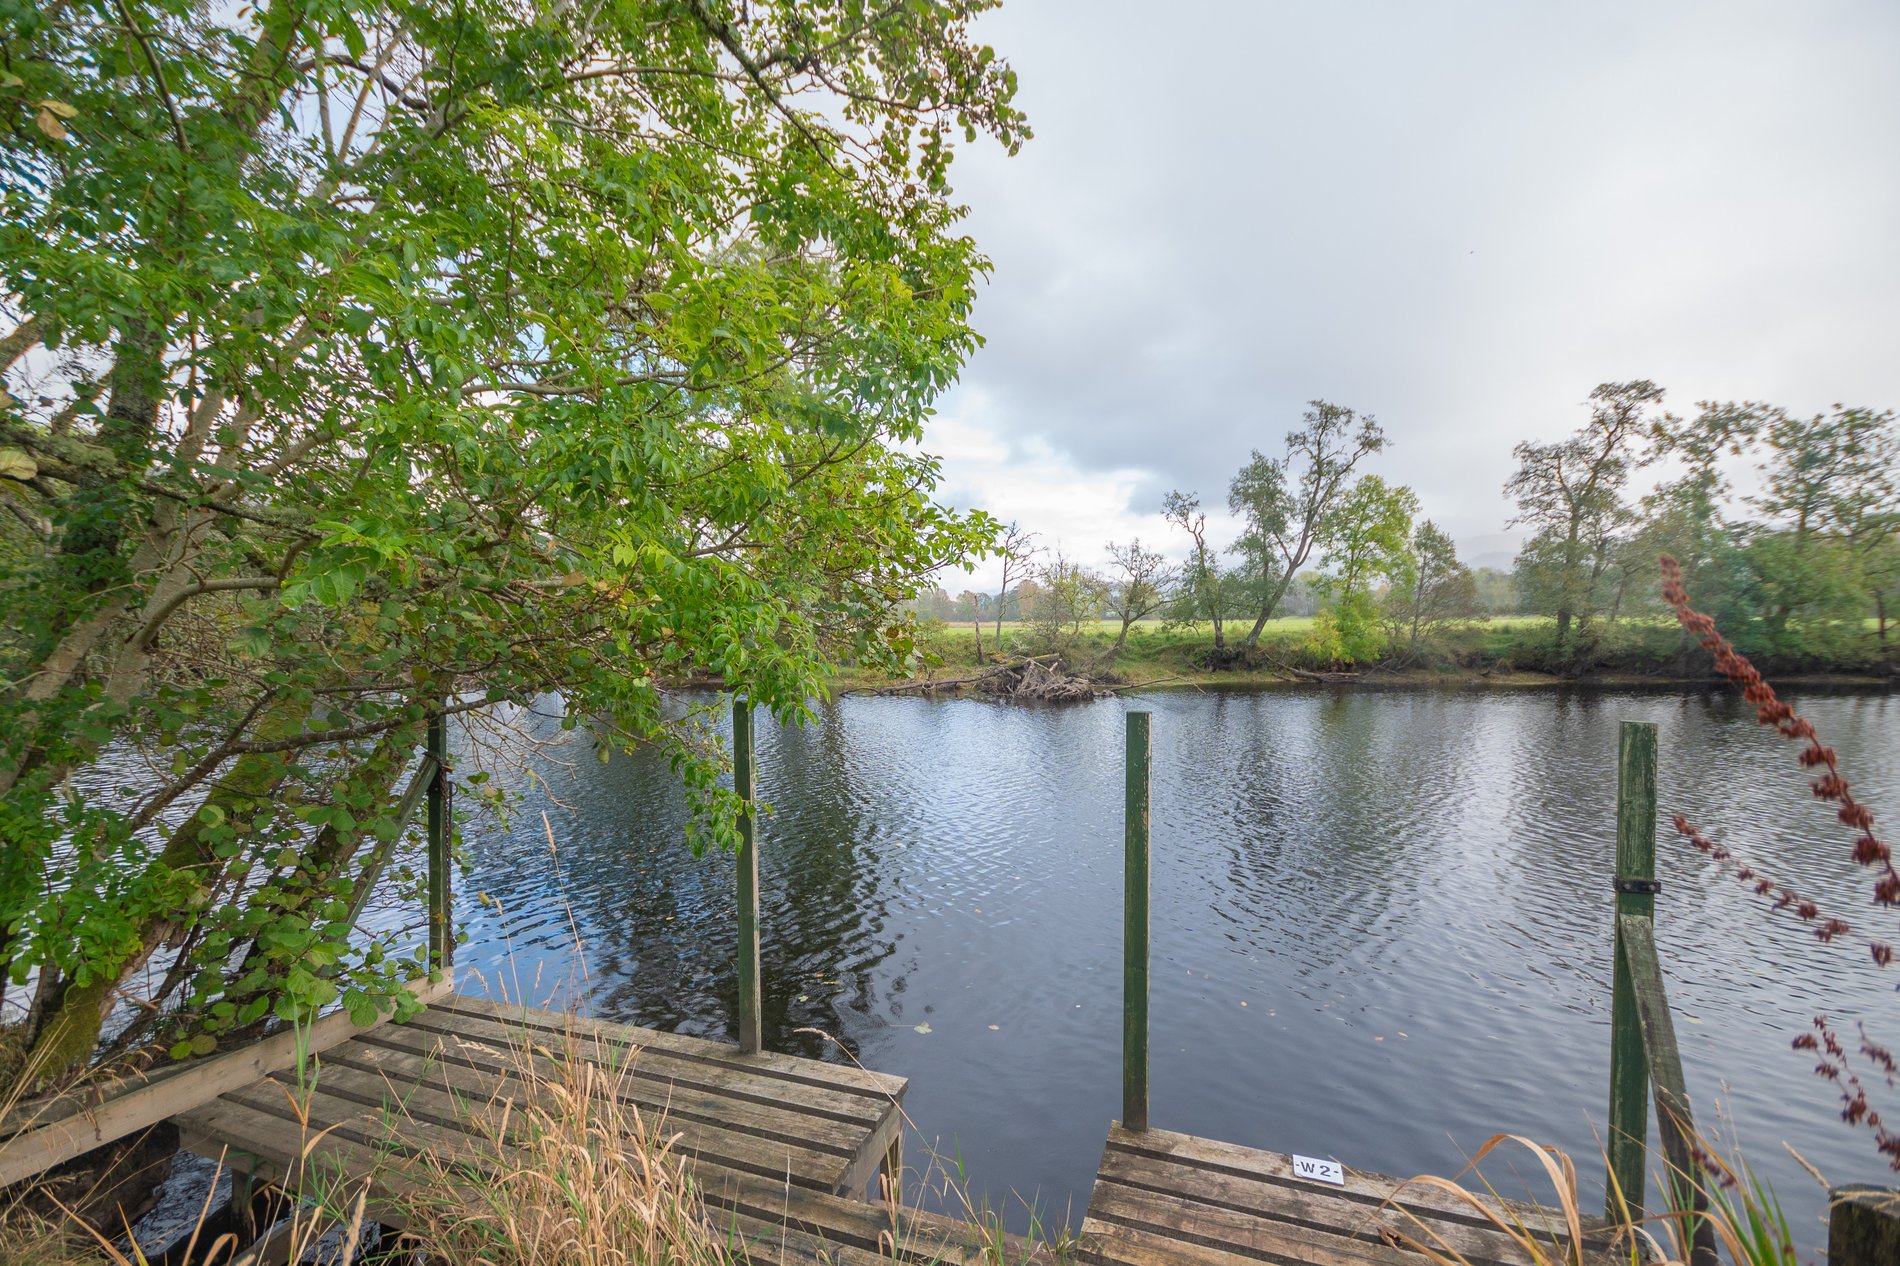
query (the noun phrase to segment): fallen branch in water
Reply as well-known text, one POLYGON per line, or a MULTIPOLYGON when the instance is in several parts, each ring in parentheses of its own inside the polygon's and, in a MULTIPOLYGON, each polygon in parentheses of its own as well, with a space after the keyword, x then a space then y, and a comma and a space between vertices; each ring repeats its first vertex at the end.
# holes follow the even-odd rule
POLYGON ((996 665, 974 675, 948 679, 909 681, 882 688, 859 688, 844 693, 880 696, 958 694, 968 688, 971 693, 1016 701, 1082 701, 1115 693, 1116 685, 1091 673, 1072 673, 1063 666, 1059 653, 1027 657, 996 665))
POLYGON ((1360 674, 1355 671, 1312 671, 1293 667, 1263 653, 1259 656, 1280 674, 1297 679, 1333 684, 1352 682, 1359 679, 1360 674))

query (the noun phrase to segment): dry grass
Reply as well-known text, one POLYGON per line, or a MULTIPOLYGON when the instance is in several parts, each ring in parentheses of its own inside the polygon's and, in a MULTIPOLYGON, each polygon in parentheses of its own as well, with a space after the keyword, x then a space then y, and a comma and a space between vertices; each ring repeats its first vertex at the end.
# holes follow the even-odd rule
POLYGON ((571 1030, 553 1049, 522 1035, 517 1048, 503 1053, 513 1074, 505 1098, 464 1102, 464 1129, 476 1139, 474 1154, 447 1157, 433 1152, 406 1162, 389 1204, 428 1258, 487 1266, 725 1266, 745 1259, 718 1230, 661 1120, 648 1120, 623 1092, 633 1067, 634 1053, 571 1030))
MULTIPOLYGON (((269 1260, 314 1260, 320 1241, 334 1232, 339 1255, 321 1260, 353 1261, 365 1227, 362 1195, 341 1221, 299 1200, 293 1192, 288 1217, 248 1249, 234 1232, 208 1232, 216 1212, 211 1203, 217 1186, 215 1180, 207 1189, 204 1202, 184 1244, 167 1258, 177 1266, 248 1266, 269 1252, 269 1260)), ((0 1216, 0 1266, 147 1266, 154 1246, 141 1245, 128 1226, 120 1239, 111 1237, 56 1200, 51 1201, 65 1216, 54 1220, 18 1205, 0 1216)))
MULTIPOLYGON (((162 1249, 173 1266, 251 1266, 260 1259, 282 1261, 318 1260, 319 1244, 330 1236, 337 1251, 320 1260, 353 1261, 367 1225, 365 1217, 366 1188, 359 1185, 346 1196, 340 1189, 329 1192, 334 1211, 328 1211, 295 1181, 281 1195, 275 1225, 263 1227, 256 1243, 247 1245, 237 1232, 218 1229, 224 1211, 213 1203, 220 1186, 215 1172, 181 1246, 141 1244, 131 1225, 110 1225, 129 1216, 113 1196, 113 1160, 88 1189, 44 1175, 11 1194, 10 1204, 0 1210, 0 1266, 144 1266, 162 1249)), ((291 1074, 300 1092, 313 1084, 315 1074, 301 1050, 291 1074)), ((293 1109, 303 1114, 307 1094, 290 1095, 293 1109)), ((305 1137, 315 1143, 306 1113, 299 1122, 305 1137)), ((4 1105, 9 1111, 17 1104, 17 1095, 4 1105)))
MULTIPOLYGON (((1027 1213, 1028 1229, 1021 1237, 1007 1231, 1006 1212, 973 1195, 961 1159, 930 1149, 928 1163, 919 1186, 934 1193, 940 1203, 955 1210, 951 1220, 961 1223, 961 1246, 953 1260, 978 1266, 1052 1266, 1073 1261, 1079 1246, 1067 1218, 1058 1223, 1049 1221, 1038 1201, 1017 1196, 1027 1213)), ((899 1246, 912 1256, 924 1248, 918 1223, 911 1223, 910 1244, 888 1246, 893 1259, 899 1246)), ((951 1260, 951 1254, 939 1253, 942 1260, 951 1260)), ((893 1232, 902 1224, 893 1218, 893 1232)))
MULTIPOLYGON (((1598 1266, 1625 1261, 1633 1266, 1684 1266, 1691 1261, 1692 1229, 1681 1215, 1663 1212, 1638 1220, 1625 1216, 1608 1224, 1583 1214, 1573 1164, 1564 1152, 1517 1135, 1498 1134, 1487 1140, 1456 1178, 1473 1177, 1491 1198, 1484 1199, 1452 1180, 1428 1175, 1411 1178, 1405 1186, 1428 1187, 1462 1200, 1478 1217, 1510 1238, 1533 1266, 1598 1266), (1530 1151, 1551 1183, 1549 1207, 1562 1226, 1534 1226, 1492 1188, 1478 1167, 1491 1152, 1509 1142, 1530 1151), (1583 1235, 1611 1242, 1608 1250, 1590 1250, 1583 1235)), ((1709 1170, 1691 1178, 1708 1201, 1706 1219, 1723 1256, 1734 1266, 1797 1266, 1799 1260, 1785 1218, 1771 1190, 1757 1180, 1740 1159, 1726 1162, 1698 1138, 1698 1153, 1709 1170)), ((1440 1266, 1473 1266, 1469 1259, 1434 1234, 1429 1226, 1397 1203, 1404 1186, 1387 1203, 1417 1232, 1395 1231, 1394 1240, 1440 1266)), ((1656 1175, 1658 1190, 1668 1190, 1669 1174, 1656 1175)), ((1613 1193, 1618 1206, 1626 1209, 1620 1191, 1613 1193)))
POLYGON ((71 1224, 52 1220, 24 1211, 16 1211, 11 1215, 0 1219, 0 1266, 103 1266, 109 1260, 88 1237, 82 1238, 71 1224))

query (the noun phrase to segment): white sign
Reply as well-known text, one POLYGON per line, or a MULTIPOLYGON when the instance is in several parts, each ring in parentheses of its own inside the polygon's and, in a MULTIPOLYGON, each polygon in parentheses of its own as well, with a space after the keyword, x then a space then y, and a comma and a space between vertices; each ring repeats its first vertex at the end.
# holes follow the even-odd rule
POLYGON ((1292 1159, 1294 1177, 1344 1186, 1345 1182, 1343 1166, 1334 1161, 1294 1155, 1292 1159))

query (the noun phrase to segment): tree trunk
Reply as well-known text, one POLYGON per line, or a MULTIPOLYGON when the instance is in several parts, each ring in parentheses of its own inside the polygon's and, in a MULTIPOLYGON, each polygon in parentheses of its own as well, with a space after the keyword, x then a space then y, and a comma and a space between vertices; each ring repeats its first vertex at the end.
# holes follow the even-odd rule
POLYGON ((980 666, 984 661, 984 655, 981 638, 981 622, 980 617, 973 620, 973 629, 975 637, 976 653, 976 663, 980 666))
MULTIPOLYGON (((190 920, 196 911, 190 909, 150 912, 138 928, 139 949, 129 958, 114 965, 99 964, 99 974, 83 985, 67 982, 54 989, 34 1031, 32 1047, 20 1077, 33 1085, 58 1079, 83 1066, 99 1039, 102 1026, 125 975, 143 965, 173 931, 173 919, 190 920)), ((243 756, 212 786, 203 803, 222 811, 224 821, 244 820, 275 793, 299 755, 296 751, 243 756)), ((197 869, 205 875, 199 891, 210 893, 212 875, 223 875, 223 863, 204 846, 203 836, 208 826, 200 810, 179 826, 148 870, 147 879, 157 883, 165 874, 197 869)), ((266 713, 256 732, 260 737, 274 739, 294 733, 307 716, 307 709, 284 700, 266 713)))
POLYGON ((1608 622, 1614 624, 1618 618, 1621 604, 1624 599, 1628 582, 1628 577, 1626 572, 1618 583, 1608 615, 1608 622))
POLYGON ((1282 577, 1279 583, 1263 606, 1244 641, 1244 645, 1249 649, 1256 646, 1265 626, 1284 597, 1294 574, 1294 569, 1289 569, 1282 577))
MULTIPOLYGON (((300 851, 299 859, 288 874, 275 875, 262 889, 274 896, 259 895, 254 905, 277 915, 290 914, 322 901, 327 886, 344 875, 365 843, 378 842, 366 826, 346 838, 328 824, 300 851)), ((399 741, 400 731, 393 731, 381 737, 375 750, 358 770, 381 803, 397 802, 396 814, 402 813, 401 796, 394 796, 395 783, 414 753, 416 735, 412 732, 399 741)), ((288 969, 281 963, 273 964, 266 949, 253 940, 238 970, 229 979, 241 987, 228 992, 225 998, 240 1007, 259 995, 278 989, 288 969), (264 983, 245 989, 240 983, 254 972, 264 978, 264 983)), ((369 857, 355 867, 357 886, 373 884, 377 870, 374 849, 369 857)))

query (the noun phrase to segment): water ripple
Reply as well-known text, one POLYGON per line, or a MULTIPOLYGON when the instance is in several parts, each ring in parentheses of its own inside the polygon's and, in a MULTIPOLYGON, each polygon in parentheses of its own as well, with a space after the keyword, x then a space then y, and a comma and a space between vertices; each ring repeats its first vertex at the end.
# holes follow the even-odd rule
MULTIPOLYGON (((1401 1172, 1457 1170, 1467 1150, 1498 1129, 1523 1130, 1566 1147, 1591 1182, 1605 1097, 1616 725, 1626 717, 1660 726, 1664 815, 1680 808, 1743 855, 1852 919, 1866 909, 1866 882, 1786 747, 1724 695, 1580 692, 1311 692, 1156 696, 1155 753, 1153 917, 1154 1117, 1159 1125, 1401 1172)), ((854 1057, 914 1079, 907 1107, 997 1199, 1034 1191, 1079 1213, 1119 1090, 1123 703, 1024 709, 960 701, 853 699, 824 705, 819 723, 799 730, 760 725, 763 981, 769 1045, 822 1058, 854 1057)), ((472 941, 463 956, 509 990, 577 996, 597 1014, 691 1033, 732 1034, 736 921, 730 858, 693 858, 682 845, 686 806, 663 761, 617 758, 601 765, 578 738, 525 773, 500 774, 524 800, 511 823, 476 822, 458 914, 472 941)), ((1839 1182, 1885 1176, 1866 1141, 1839 1127, 1827 1092, 1787 1044, 1819 1004, 1900 1037, 1890 985, 1863 969, 1861 947, 1820 947, 1664 832, 1658 934, 1696 1101, 1721 1101, 1813 1243, 1819 1199, 1776 1143, 1788 1140, 1839 1182)), ((1871 804, 1900 804, 1900 705, 1884 695, 1804 699, 1871 804)), ((559 736, 549 715, 521 716, 540 738, 559 736)))

